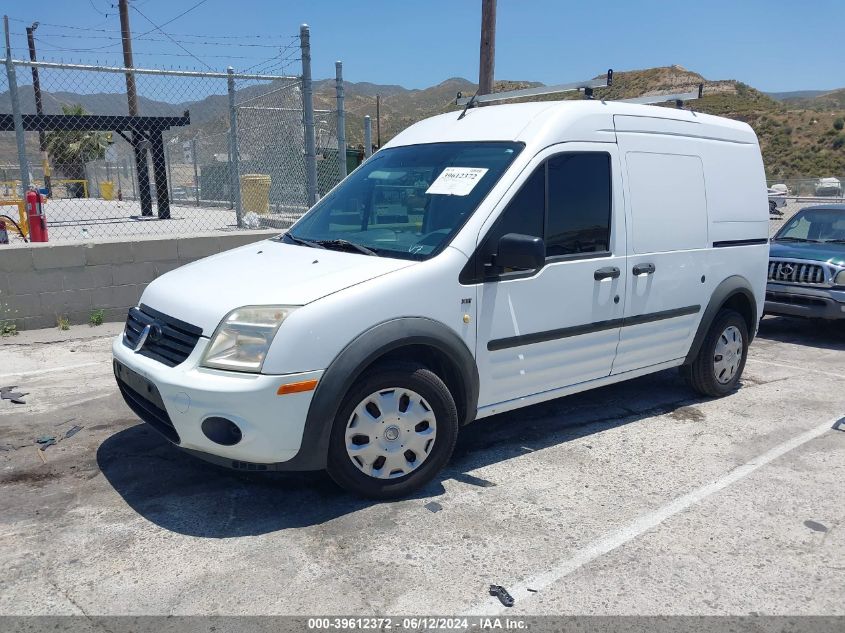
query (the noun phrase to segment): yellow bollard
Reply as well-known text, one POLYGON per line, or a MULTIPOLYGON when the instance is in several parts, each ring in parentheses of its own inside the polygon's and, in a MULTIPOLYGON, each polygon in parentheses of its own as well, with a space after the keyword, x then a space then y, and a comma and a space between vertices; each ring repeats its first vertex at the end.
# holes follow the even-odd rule
POLYGON ((22 200, 0 200, 0 206, 17 206, 19 215, 19 225, 21 230, 24 234, 24 236, 28 238, 29 234, 28 220, 26 210, 25 202, 22 200))
POLYGON ((29 234, 28 215, 27 215, 25 202, 22 199, 17 202, 20 222, 19 223, 20 228, 24 235, 24 237, 28 238, 29 234))

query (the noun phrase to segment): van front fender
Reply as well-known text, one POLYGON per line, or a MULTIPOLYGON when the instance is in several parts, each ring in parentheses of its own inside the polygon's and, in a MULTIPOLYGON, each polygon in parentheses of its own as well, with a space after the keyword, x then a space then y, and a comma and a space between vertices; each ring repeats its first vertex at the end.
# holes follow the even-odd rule
POLYGON ((462 393, 455 395, 463 398, 465 415, 461 422, 465 424, 473 420, 476 414, 479 390, 479 375, 473 355, 462 339, 451 329, 439 322, 424 317, 403 317, 385 321, 358 335, 338 354, 325 371, 318 384, 307 415, 300 448, 295 458, 275 465, 278 470, 317 470, 325 468, 331 429, 345 395, 364 370, 384 355, 405 346, 420 345, 433 348, 446 357, 457 372, 462 393))

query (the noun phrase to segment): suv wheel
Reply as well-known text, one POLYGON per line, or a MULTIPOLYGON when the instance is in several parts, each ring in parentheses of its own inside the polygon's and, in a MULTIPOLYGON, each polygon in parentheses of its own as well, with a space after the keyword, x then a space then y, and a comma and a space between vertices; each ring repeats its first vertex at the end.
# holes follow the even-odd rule
POLYGON ((717 314, 704 340, 697 356, 685 373, 691 386, 700 394, 715 397, 721 397, 735 390, 739 381, 745 365, 748 347, 748 333, 745 321, 739 313, 730 309, 724 309, 717 314))
POLYGON ((454 448, 458 430, 457 408, 449 390, 438 376, 423 366, 398 362, 385 365, 360 378, 350 389, 333 424, 330 441, 327 468, 330 475, 338 485, 359 495, 380 499, 401 497, 421 487, 435 476, 448 461, 454 448))

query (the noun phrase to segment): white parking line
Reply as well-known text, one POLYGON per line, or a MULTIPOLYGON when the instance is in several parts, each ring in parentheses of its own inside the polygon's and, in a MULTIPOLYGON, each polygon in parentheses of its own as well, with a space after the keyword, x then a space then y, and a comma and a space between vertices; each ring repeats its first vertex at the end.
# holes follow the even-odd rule
POLYGON ((779 367, 783 368, 792 369, 804 373, 814 373, 836 378, 840 378, 845 379, 845 375, 822 370, 788 364, 769 361, 753 358, 748 358, 746 362, 750 362, 779 367))
POLYGON ((12 377, 22 377, 38 375, 49 373, 69 371, 86 367, 95 366, 103 363, 97 362, 89 362, 74 365, 62 366, 53 368, 9 373, 5 374, 0 374, 0 379, 4 379, 12 377))
MULTIPOLYGON (((845 418, 837 418, 823 423, 776 446, 716 480, 675 499, 651 512, 637 518, 627 525, 596 540, 576 552, 571 557, 557 561, 548 570, 537 574, 520 583, 505 586, 516 601, 523 601, 535 595, 527 589, 542 590, 596 559, 631 541, 670 518, 742 479, 792 450, 820 436, 845 418)), ((467 615, 496 615, 505 613, 507 609, 493 596, 467 610, 467 615)))

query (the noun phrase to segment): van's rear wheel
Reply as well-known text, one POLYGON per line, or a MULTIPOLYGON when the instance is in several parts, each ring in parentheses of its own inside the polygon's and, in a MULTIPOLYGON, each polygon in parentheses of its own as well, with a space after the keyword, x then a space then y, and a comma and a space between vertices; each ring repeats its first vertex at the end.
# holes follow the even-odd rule
POLYGON ((330 441, 327 469, 334 481, 347 490, 367 497, 384 499, 401 497, 421 487, 435 476, 447 462, 453 451, 458 431, 457 409, 453 397, 441 379, 428 369, 414 364, 397 362, 387 364, 360 378, 351 388, 346 396, 333 425, 330 441))
POLYGON ((702 395, 721 397, 735 390, 740 379, 745 365, 748 347, 748 331, 744 318, 734 310, 724 309, 717 314, 704 340, 697 356, 685 374, 691 386, 702 395))

